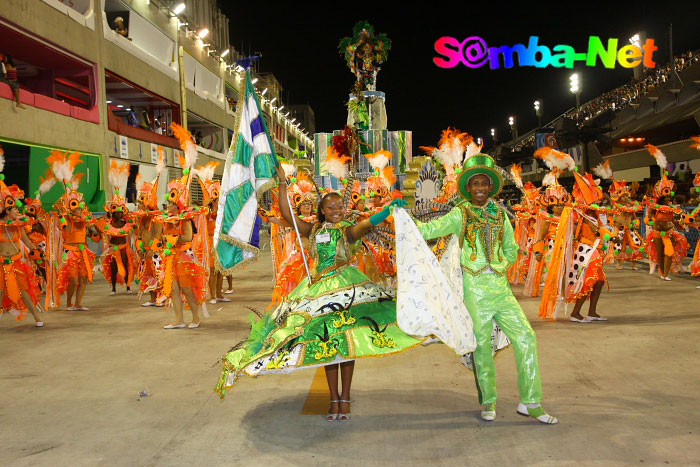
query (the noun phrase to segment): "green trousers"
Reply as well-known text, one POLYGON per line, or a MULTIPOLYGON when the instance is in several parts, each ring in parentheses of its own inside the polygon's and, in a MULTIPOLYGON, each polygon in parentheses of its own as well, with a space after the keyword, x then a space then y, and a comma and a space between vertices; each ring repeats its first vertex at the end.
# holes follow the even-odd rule
POLYGON ((464 271, 464 300, 473 321, 475 335, 477 342, 477 348, 474 353, 474 367, 477 387, 481 404, 495 403, 497 398, 495 368, 492 347, 492 319, 496 322, 510 340, 514 350, 517 368, 521 403, 540 403, 542 398, 541 378, 539 374, 536 336, 523 311, 513 294, 506 276, 499 276, 493 273, 484 273, 474 276, 464 271))

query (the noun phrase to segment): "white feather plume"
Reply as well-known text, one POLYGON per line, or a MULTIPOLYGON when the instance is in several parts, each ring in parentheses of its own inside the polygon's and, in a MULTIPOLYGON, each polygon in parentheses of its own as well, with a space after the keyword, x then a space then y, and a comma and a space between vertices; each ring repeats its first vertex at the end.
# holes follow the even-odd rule
POLYGON ((121 196, 125 196, 126 189, 129 173, 130 165, 128 161, 121 162, 119 161, 114 161, 108 172, 108 180, 114 189, 119 189, 121 196))
POLYGON ((549 186, 556 185, 557 181, 554 172, 550 172, 546 175, 545 175, 542 181, 543 186, 549 186))
POLYGON ((443 144, 434 150, 432 155, 442 163, 446 173, 446 175, 453 175, 455 167, 461 165, 462 159, 464 152, 464 148, 459 138, 456 137, 451 139, 448 143, 443 144))
POLYGON ((143 178, 140 173, 138 173, 135 182, 135 184, 137 192, 141 190, 145 182, 143 179, 143 178))
POLYGON ((52 166, 54 174, 58 180, 64 183, 70 183, 73 174, 71 169, 69 159, 61 162, 55 162, 52 166))
POLYGON ((55 177, 51 176, 45 180, 40 184, 39 189, 40 194, 44 194, 50 190, 55 184, 57 180, 56 179, 55 177))
POLYGON ((601 163, 593 169, 594 173, 599 177, 606 180, 612 178, 613 174, 612 170, 609 165, 603 164, 601 163))
POLYGON ((297 173, 297 168, 292 164, 285 163, 281 163, 281 166, 284 171, 286 177, 290 177, 297 173))
POLYGON ((474 141, 472 141, 467 145, 465 153, 464 160, 464 161, 477 154, 481 154, 481 149, 483 146, 483 142, 481 145, 477 145, 474 141))
POLYGON ((158 151, 159 155, 158 160, 156 167, 156 168, 158 175, 164 170, 166 166, 165 163, 165 157, 161 148, 159 147, 158 146, 158 151))
MULTIPOLYGON (((4 154, 4 150, 1 155, 0 153, 0 172, 1 174, 4 170, 5 162, 4 154)), ((2 151, 2 148, 0 148, 0 151, 2 151)))
POLYGON ((385 168, 389 163, 389 159, 388 155, 392 155, 387 151, 379 151, 370 158, 368 158, 370 166, 375 170, 381 170, 385 168))
POLYGON ((184 168, 194 168, 198 157, 197 148, 195 144, 190 141, 186 141, 186 146, 184 151, 186 167, 184 168))
POLYGON ((213 179, 215 170, 218 164, 214 162, 215 163, 209 163, 200 167, 196 170, 196 174, 204 181, 208 182, 213 179))
POLYGON ((326 160, 326 167, 331 175, 339 179, 343 179, 347 177, 348 171, 347 164, 335 158, 326 160))

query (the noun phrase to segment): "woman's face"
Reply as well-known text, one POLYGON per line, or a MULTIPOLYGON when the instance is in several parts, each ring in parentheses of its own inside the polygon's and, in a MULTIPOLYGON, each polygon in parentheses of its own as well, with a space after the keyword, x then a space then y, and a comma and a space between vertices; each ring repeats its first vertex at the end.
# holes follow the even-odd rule
POLYGON ((563 211, 564 207, 564 205, 562 204, 557 204, 552 206, 552 211, 554 215, 559 216, 560 216, 563 211))
POLYGON ((344 214, 344 210, 342 198, 339 196, 331 196, 326 199, 322 207, 323 214, 328 222, 335 224, 339 222, 343 219, 344 214))
POLYGON ((17 220, 19 217, 19 212, 16 206, 13 206, 7 209, 7 219, 13 221, 17 220))
POLYGON ((308 216, 311 214, 312 210, 312 204, 309 202, 305 202, 300 205, 300 211, 301 215, 308 216))
POLYGON ((172 202, 168 202, 168 206, 167 208, 168 212, 170 215, 174 215, 178 214, 178 207, 176 203, 172 202))
POLYGON ((366 207, 365 204, 366 204, 364 199, 360 199, 357 203, 356 206, 356 210, 360 211, 364 211, 365 207, 366 207))

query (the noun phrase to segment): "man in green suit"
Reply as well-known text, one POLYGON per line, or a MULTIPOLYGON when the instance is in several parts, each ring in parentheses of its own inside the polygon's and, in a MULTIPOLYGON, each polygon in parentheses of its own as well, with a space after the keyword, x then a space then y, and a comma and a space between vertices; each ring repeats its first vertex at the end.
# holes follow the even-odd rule
POLYGON ((459 189, 466 200, 462 202, 446 215, 427 223, 416 222, 419 230, 426 240, 453 234, 459 236, 461 251, 461 266, 463 271, 464 301, 472 319, 478 348, 474 351, 474 371, 480 402, 483 406, 481 418, 488 421, 494 420, 497 395, 495 369, 491 340, 494 320, 513 344, 518 372, 518 379, 521 401, 516 412, 522 415, 531 416, 544 423, 551 424, 557 423, 557 419, 547 414, 541 405, 542 391, 538 365, 536 336, 521 308, 513 295, 507 276, 508 267, 516 261, 518 246, 515 241, 512 226, 504 212, 492 198, 500 192, 503 182, 492 158, 488 155, 478 154, 469 158, 464 165, 458 181, 459 189))

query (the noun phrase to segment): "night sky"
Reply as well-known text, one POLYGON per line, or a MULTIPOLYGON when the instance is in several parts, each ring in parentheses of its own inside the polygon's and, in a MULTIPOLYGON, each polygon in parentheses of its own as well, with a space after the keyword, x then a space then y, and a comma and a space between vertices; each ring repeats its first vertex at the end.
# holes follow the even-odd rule
POLYGON ((365 9, 360 2, 344 3, 328 2, 321 8, 301 1, 265 3, 263 12, 254 3, 221 1, 221 7, 230 19, 230 39, 235 48, 264 54, 258 71, 274 73, 283 85, 285 104, 310 104, 315 112, 317 132, 343 128, 347 114, 345 103, 354 78, 337 49, 339 39, 352 35, 352 27, 359 20, 368 20, 378 32, 386 32, 392 40, 392 49, 378 76, 377 89, 385 92, 389 130, 413 130, 414 155, 420 145, 435 145, 443 128, 454 126, 490 142, 490 128, 495 127, 500 140, 510 139, 507 117, 514 114, 521 134, 538 125, 532 104, 537 98, 544 104, 543 124, 574 105, 575 99, 569 91, 569 76, 575 71, 580 73, 582 84, 581 103, 629 81, 633 72, 617 64, 614 70, 577 64, 574 69, 520 67, 492 70, 487 67, 470 69, 462 65, 449 69, 439 69, 433 62, 435 41, 442 36, 453 36, 460 40, 470 36, 480 36, 491 46, 526 44, 530 36, 540 36, 539 43, 552 47, 558 44, 572 45, 579 52, 586 51, 589 36, 598 35, 606 45, 608 38, 619 38, 621 48, 635 32, 646 31, 660 49, 653 55, 658 65, 669 62, 668 27, 673 23, 673 49, 677 56, 682 51, 700 49, 700 9, 697 2, 611 2, 615 6, 588 2, 531 2, 533 6, 510 10, 500 2, 483 2, 478 5, 447 7, 444 2, 425 2, 428 6, 395 8, 371 2, 372 8, 365 9), (240 9, 243 4, 250 5, 250 9, 240 9))

